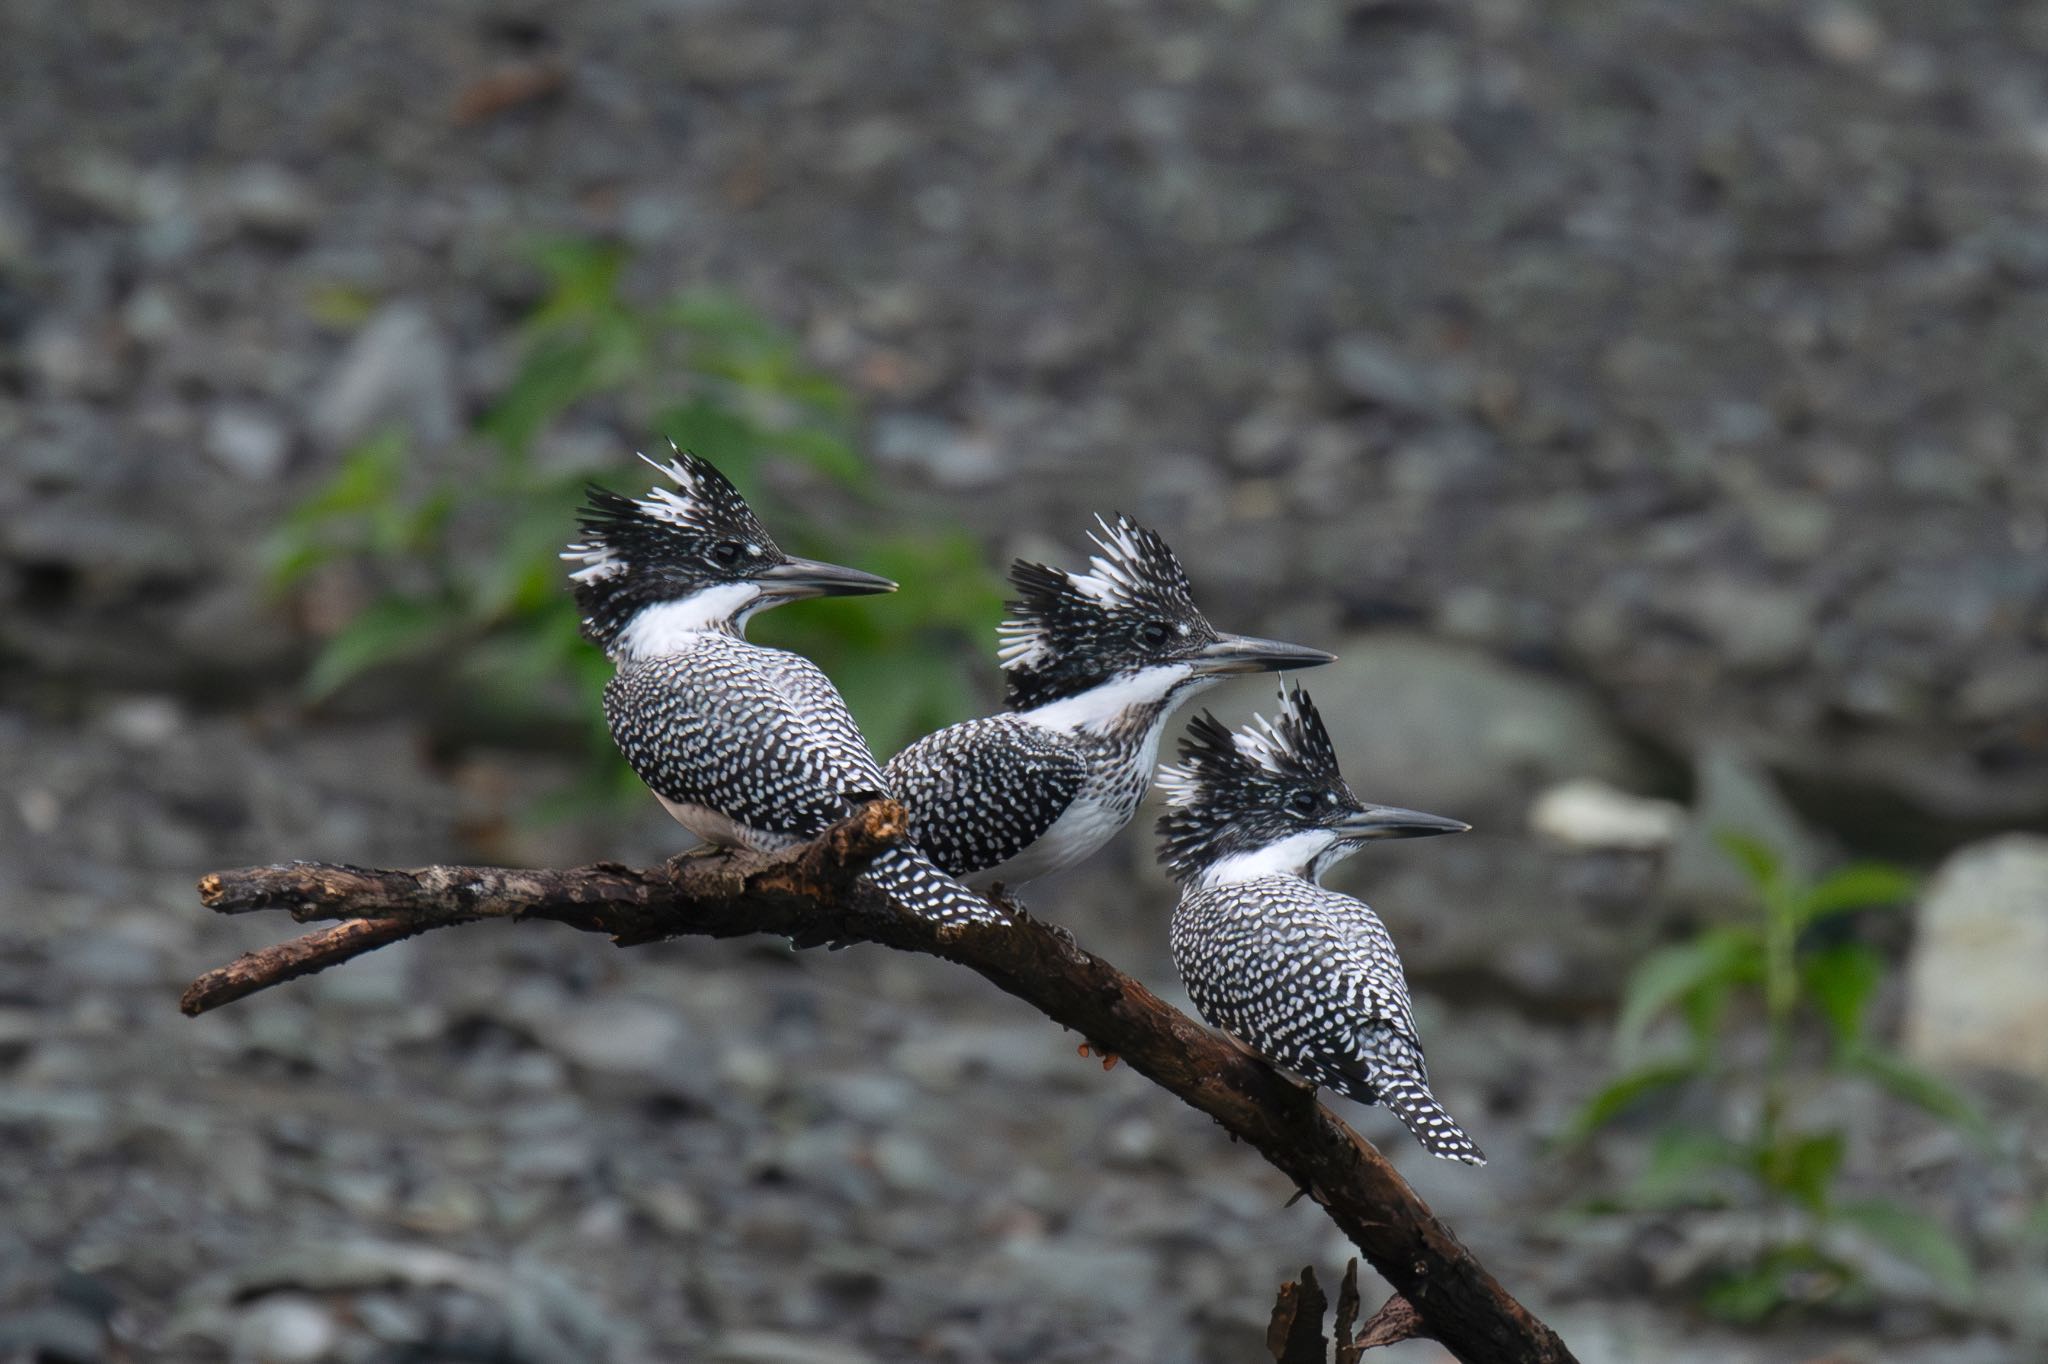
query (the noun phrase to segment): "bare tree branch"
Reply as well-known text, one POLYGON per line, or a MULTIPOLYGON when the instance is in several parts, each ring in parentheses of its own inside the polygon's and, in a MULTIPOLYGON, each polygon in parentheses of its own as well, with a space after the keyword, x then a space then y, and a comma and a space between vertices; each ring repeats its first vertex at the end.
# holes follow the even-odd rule
POLYGON ((1328 1303, 1317 1281, 1312 1266, 1304 1266, 1299 1280, 1283 1283, 1278 1293, 1266 1340, 1267 1348, 1278 1364, 1329 1364, 1329 1344, 1321 1325, 1328 1303))
POLYGON ((1353 1334, 1361 1304, 1358 1286, 1358 1260, 1354 1257, 1348 1261, 1344 1278, 1340 1286, 1336 1307, 1334 1364, 1358 1364, 1364 1348, 1354 1342, 1353 1334))
POLYGON ((1416 1309, 1398 1293, 1389 1298, 1353 1339, 1361 1302, 1357 1283, 1358 1263, 1355 1257, 1349 1261, 1337 1301, 1334 1356, 1321 1329, 1321 1317, 1328 1304, 1310 1266, 1303 1269, 1300 1279, 1281 1284, 1267 1332, 1267 1347, 1279 1364, 1360 1364, 1365 1350, 1432 1335, 1416 1309))
POLYGON ((877 800, 805 846, 778 854, 715 852, 676 858, 665 868, 634 870, 607 863, 568 871, 437 866, 407 872, 303 862, 212 873, 199 882, 202 900, 223 914, 280 908, 302 921, 340 919, 342 924, 242 958, 193 982, 181 1003, 193 1015, 415 933, 487 918, 549 919, 633 945, 679 936, 782 935, 801 945, 866 942, 940 957, 973 970, 1208 1115, 1257 1151, 1318 1203, 1419 1315, 1429 1335, 1471 1364, 1563 1364, 1573 1357, 1560 1339, 1502 1289, 1378 1152, 1302 1088, 1224 1036, 1197 1023, 1061 932, 1015 911, 1013 926, 944 928, 902 911, 858 875, 870 859, 905 835, 906 815, 895 802, 877 800))
POLYGON ((1366 1349, 1391 1345, 1410 1339, 1431 1336, 1431 1332, 1413 1305, 1398 1293, 1389 1298, 1364 1324, 1352 1346, 1354 1360, 1366 1349))

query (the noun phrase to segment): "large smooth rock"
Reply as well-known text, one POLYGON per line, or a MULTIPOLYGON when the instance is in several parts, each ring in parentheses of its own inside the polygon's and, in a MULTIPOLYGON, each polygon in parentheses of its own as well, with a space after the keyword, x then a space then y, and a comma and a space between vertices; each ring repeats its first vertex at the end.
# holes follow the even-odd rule
MULTIPOLYGON (((1484 651, 1421 637, 1372 633, 1335 641, 1306 641, 1334 649, 1339 661, 1299 675, 1326 721, 1348 780, 1362 798, 1459 817, 1521 820, 1528 797, 1540 789, 1571 778, 1592 777, 1627 789, 1643 783, 1632 748, 1590 695, 1564 682, 1502 663, 1484 651)), ((1276 705, 1271 682, 1260 678, 1231 687, 1213 709, 1236 724, 1251 711, 1272 715, 1276 705)))
POLYGON ((2014 833, 1963 849, 1941 864, 1917 911, 1916 938, 1909 964, 1909 1002, 1905 1026, 1905 1045, 1912 1058, 1931 1067, 1982 1066, 2048 1080, 2048 918, 2048 837, 2014 833))

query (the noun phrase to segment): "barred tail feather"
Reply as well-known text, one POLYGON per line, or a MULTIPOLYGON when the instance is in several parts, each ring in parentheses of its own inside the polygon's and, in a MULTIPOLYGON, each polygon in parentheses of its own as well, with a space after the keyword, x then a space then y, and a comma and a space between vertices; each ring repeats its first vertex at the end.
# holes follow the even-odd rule
POLYGON ((1443 1108, 1423 1081, 1412 1076, 1381 1077, 1380 1101, 1404 1123, 1419 1143, 1433 1156, 1479 1166, 1487 1163, 1483 1153, 1443 1108))
POLYGON ((991 902, 940 870, 922 851, 910 846, 900 846, 887 850, 870 865, 867 878, 900 905, 932 921, 948 926, 1005 924, 1008 918, 991 902))

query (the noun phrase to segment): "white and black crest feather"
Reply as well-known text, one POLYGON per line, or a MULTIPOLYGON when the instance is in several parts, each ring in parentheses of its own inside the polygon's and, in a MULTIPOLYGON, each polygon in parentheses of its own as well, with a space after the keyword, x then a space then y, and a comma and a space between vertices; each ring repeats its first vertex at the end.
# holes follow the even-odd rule
POLYGON ((578 518, 581 534, 559 557, 578 566, 570 573, 587 638, 607 648, 637 613, 649 605, 687 595, 722 581, 736 581, 785 557, 732 483, 708 461, 679 449, 666 464, 641 455, 641 459, 667 476, 674 486, 657 486, 636 500, 592 484, 578 518))
POLYGON ((1145 666, 1176 654, 1191 653, 1216 638, 1216 632, 1194 604, 1191 586, 1179 561, 1162 537, 1121 514, 1110 520, 1097 517, 1099 530, 1089 536, 1100 552, 1091 556, 1087 570, 1075 572, 1025 560, 1015 561, 1008 576, 1020 595, 1007 606, 1008 617, 999 628, 1008 699, 1013 708, 1026 709, 1085 690, 1122 670, 1145 666))
POLYGON ((1278 720, 1258 716, 1235 733, 1206 711, 1194 718, 1179 745, 1180 763, 1162 766, 1156 780, 1169 805, 1158 824, 1161 861, 1182 878, 1216 858, 1282 838, 1309 822, 1326 818, 1330 812, 1359 808, 1359 802, 1344 779, 1326 727, 1306 691, 1297 685, 1281 687, 1278 720))

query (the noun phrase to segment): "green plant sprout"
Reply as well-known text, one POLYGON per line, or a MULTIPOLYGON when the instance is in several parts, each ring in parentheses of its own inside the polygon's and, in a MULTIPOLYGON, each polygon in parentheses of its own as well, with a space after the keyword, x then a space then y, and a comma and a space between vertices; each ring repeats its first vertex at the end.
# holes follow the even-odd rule
POLYGON ((577 616, 557 552, 572 535, 585 484, 594 479, 628 490, 648 482, 650 471, 624 455, 591 462, 536 461, 540 438, 571 409, 603 406, 621 422, 717 462, 796 551, 856 564, 902 581, 905 591, 852 609, 782 612, 755 632, 765 642, 808 652, 833 676, 880 754, 973 709, 975 658, 986 656, 1003 597, 976 544, 964 534, 901 529, 868 501, 869 469, 855 448, 856 406, 841 384, 806 364, 795 342, 736 301, 690 292, 650 305, 628 299, 622 282, 627 257, 615 247, 566 241, 539 254, 547 288, 525 325, 522 358, 511 382, 475 426, 488 458, 482 472, 432 474, 398 432, 381 432, 347 452, 332 478, 288 514, 268 545, 271 580, 281 591, 303 584, 322 567, 347 560, 375 585, 374 595, 327 639, 303 681, 308 699, 323 700, 367 673, 434 655, 443 681, 461 683, 463 724, 510 733, 579 733, 606 790, 639 794, 608 738, 596 696, 611 664, 579 638, 577 616), (860 506, 861 528, 833 533, 779 503, 759 470, 768 461, 795 463, 840 488, 860 506))
POLYGON ((1817 1022, 1826 1036, 1822 1073, 1864 1080, 1959 1127, 1981 1135, 1983 1120, 1961 1096, 1880 1044, 1871 1034, 1869 1011, 1886 966, 1879 950, 1840 930, 1846 915, 1909 902, 1917 887, 1910 874, 1885 864, 1856 863, 1813 882, 1797 876, 1770 846, 1752 837, 1725 833, 1719 841, 1754 889, 1759 914, 1750 922, 1708 927, 1689 940, 1654 951, 1635 968, 1626 986, 1616 1030, 1617 1076, 1583 1106, 1565 1137, 1577 1142, 1652 1098, 1685 1087, 1743 1094, 1753 1115, 1724 1128, 1673 1122, 1655 1133, 1647 1168, 1612 1208, 1707 1207, 1759 1202, 1782 1213, 1780 1230, 1752 1261, 1707 1283, 1703 1305, 1726 1320, 1757 1321, 1783 1305, 1854 1302, 1861 1288, 1857 1266, 1838 1251, 1835 1234, 1845 1228, 1921 1269, 1941 1292, 1960 1300, 1973 1291, 1971 1260, 1936 1218, 1888 1199, 1843 1200, 1836 1191, 1848 1142, 1844 1129, 1801 1122, 1798 1097, 1812 1076, 1799 1066, 1801 1034, 1817 1022), (1760 999, 1766 1039, 1761 1058, 1743 1053, 1723 1023, 1737 999, 1760 999), (1654 1025, 1673 1016, 1682 1024, 1682 1048, 1650 1047, 1654 1025))

